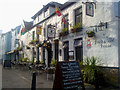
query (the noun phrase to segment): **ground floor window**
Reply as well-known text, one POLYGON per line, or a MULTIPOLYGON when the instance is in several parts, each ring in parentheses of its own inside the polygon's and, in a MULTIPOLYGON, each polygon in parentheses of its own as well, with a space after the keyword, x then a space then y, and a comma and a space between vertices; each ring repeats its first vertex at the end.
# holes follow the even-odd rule
POLYGON ((74 40, 75 52, 76 61, 82 61, 83 59, 83 51, 82 38, 78 38, 80 39, 76 39, 74 40))
POLYGON ((69 41, 67 41, 63 43, 64 53, 64 61, 68 61, 69 59, 69 41))

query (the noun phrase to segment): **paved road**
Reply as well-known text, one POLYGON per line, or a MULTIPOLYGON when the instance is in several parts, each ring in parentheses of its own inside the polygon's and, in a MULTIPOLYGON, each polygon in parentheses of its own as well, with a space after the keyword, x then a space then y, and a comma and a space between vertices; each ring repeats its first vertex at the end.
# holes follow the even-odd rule
MULTIPOLYGON (((32 77, 32 73, 31 73, 27 70, 14 69, 4 68, 2 70, 2 75, 1 74, 0 76, 2 76, 2 84, 2 88, 12 88, 10 89, 2 89, 5 90, 15 90, 13 89, 17 90, 14 88, 21 88, 18 90, 24 90, 23 88, 27 88, 25 90, 28 89, 26 90, 31 90, 32 77)), ((52 90, 53 85, 53 81, 52 76, 49 76, 49 80, 46 79, 46 75, 47 74, 43 73, 39 75, 37 75, 36 80, 37 80, 36 83, 36 88, 39 88, 36 90, 44 90, 48 89, 46 90, 50 89, 52 90)), ((96 90, 92 87, 94 86, 92 86, 85 84, 85 88, 87 88, 84 90, 96 90)), ((103 88, 99 90, 120 90, 120 89, 116 89, 108 87, 109 88, 103 88)), ((0 68, 2 68, 1 65, 0 68)))
MULTIPOLYGON (((29 71, 25 70, 22 70, 22 71, 18 69, 7 69, 9 68, 5 69, 7 68, 3 69, 2 80, 2 88, 31 88, 32 79, 32 75, 29 71)), ((36 80, 37 80, 36 83, 36 87, 39 88, 52 88, 53 84, 52 76, 51 75, 49 80, 46 79, 46 75, 47 74, 43 73, 39 75, 37 75, 36 80)))

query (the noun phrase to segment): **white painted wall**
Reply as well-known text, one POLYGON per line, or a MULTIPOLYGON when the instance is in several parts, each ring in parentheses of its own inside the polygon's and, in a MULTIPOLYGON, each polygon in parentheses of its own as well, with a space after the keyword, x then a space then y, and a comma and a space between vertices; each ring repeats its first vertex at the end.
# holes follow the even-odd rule
MULTIPOLYGON (((87 16, 85 11, 86 11, 85 5, 80 2, 79 2, 68 8, 62 11, 62 12, 64 15, 68 13, 69 15, 69 23, 73 25, 74 21, 74 10, 79 7, 82 6, 83 18, 83 31, 77 34, 70 34, 67 36, 63 38, 62 42, 65 41, 69 40, 69 51, 74 50, 74 39, 78 38, 83 37, 83 51, 84 57, 91 56, 89 57, 94 56, 99 57, 101 59, 104 66, 114 67, 118 67, 118 21, 117 23, 114 11, 114 2, 102 2, 96 3, 96 9, 93 10, 95 10, 94 17, 87 16), (86 31, 92 30, 95 28, 89 28, 87 27, 97 25, 101 22, 99 21, 104 22, 108 22, 108 28, 101 31, 96 32, 96 37, 93 39, 91 39, 92 46, 90 48, 86 47, 86 43, 87 38, 86 31), (105 43, 99 43, 101 40, 107 42, 105 43), (108 41, 111 39, 113 39, 113 41, 111 42, 108 41), (96 44, 94 43, 97 42, 96 44), (102 48, 101 46, 102 44, 102 48), (109 46, 111 47, 108 47, 109 46)), ((57 31, 62 28, 60 22, 61 17, 59 17, 55 15, 46 21, 47 23, 45 24, 53 24, 53 25, 57 22, 59 22, 57 26, 57 31)), ((62 44, 61 42, 59 47, 62 49, 62 44)), ((63 59, 63 57, 58 57, 61 59, 63 59)))
MULTIPOLYGON (((69 14, 69 24, 74 25, 74 10, 79 7, 82 6, 83 20, 83 31, 78 33, 71 33, 67 36, 60 40, 59 44, 59 48, 63 51, 62 44, 64 41, 68 41, 69 39, 69 51, 73 50, 74 52, 74 39, 80 38, 83 37, 83 53, 84 57, 91 56, 89 57, 94 56, 98 57, 102 60, 103 66, 116 67, 118 67, 118 22, 114 10, 115 10, 114 7, 115 7, 114 2, 97 2, 96 5, 96 9, 94 9, 94 17, 87 16, 86 13, 86 9, 85 4, 83 4, 80 2, 77 3, 62 11, 63 14, 69 14), (92 30, 96 28, 92 27, 94 28, 89 28, 87 27, 97 25, 101 22, 99 21, 104 22, 108 22, 108 28, 101 31, 97 30, 95 38, 91 38, 90 40, 92 44, 91 48, 86 46, 87 42, 87 36, 86 31, 92 30), (114 40, 110 42, 110 39, 114 40)), ((42 36, 41 34, 40 37, 40 41, 47 39, 47 38, 43 36, 44 35, 43 31, 43 27, 46 30, 48 24, 56 25, 54 24, 57 23, 57 27, 56 32, 58 34, 62 28, 61 21, 61 17, 59 17, 56 15, 55 15, 53 16, 44 22, 40 24, 42 27, 42 36)), ((27 45, 30 40, 32 40, 31 36, 29 37, 28 38, 28 33, 31 33, 36 30, 36 27, 35 27, 30 31, 25 34, 26 35, 21 36, 21 40, 27 45)), ((28 51, 28 54, 30 58, 31 56, 31 51, 28 51)), ((59 55, 59 59, 62 60, 63 60, 63 57, 60 56, 59 55)), ((63 56, 63 52, 62 51, 62 56, 63 56)), ((71 29, 70 25, 69 28, 71 29)), ((58 36, 57 34, 56 36, 58 36)), ((47 31, 46 32, 47 34, 47 31)))

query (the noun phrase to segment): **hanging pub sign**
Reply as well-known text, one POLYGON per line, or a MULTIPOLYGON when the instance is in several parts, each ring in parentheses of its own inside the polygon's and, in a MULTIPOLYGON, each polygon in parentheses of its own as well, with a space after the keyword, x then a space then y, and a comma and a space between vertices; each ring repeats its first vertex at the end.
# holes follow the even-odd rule
POLYGON ((37 26, 36 29, 36 34, 41 35, 42 28, 40 27, 42 26, 37 26))
POLYGON ((48 38, 54 38, 55 36, 55 28, 53 27, 48 27, 48 38))

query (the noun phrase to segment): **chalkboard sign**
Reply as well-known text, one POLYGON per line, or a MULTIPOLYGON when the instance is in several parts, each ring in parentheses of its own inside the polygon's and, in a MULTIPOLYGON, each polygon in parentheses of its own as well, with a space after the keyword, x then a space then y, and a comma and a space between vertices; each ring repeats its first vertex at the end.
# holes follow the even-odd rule
POLYGON ((55 74, 55 78, 53 88, 53 90, 56 90, 57 88, 61 88, 61 90, 75 89, 76 90, 79 88, 83 89, 84 90, 84 87, 81 73, 79 63, 75 61, 68 61, 64 62, 58 62, 57 65, 55 74))

